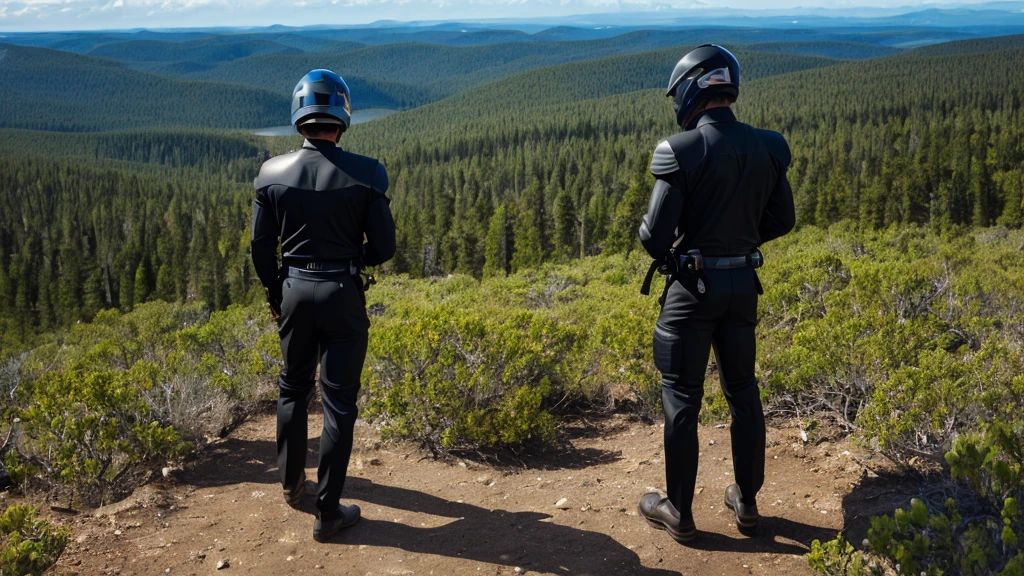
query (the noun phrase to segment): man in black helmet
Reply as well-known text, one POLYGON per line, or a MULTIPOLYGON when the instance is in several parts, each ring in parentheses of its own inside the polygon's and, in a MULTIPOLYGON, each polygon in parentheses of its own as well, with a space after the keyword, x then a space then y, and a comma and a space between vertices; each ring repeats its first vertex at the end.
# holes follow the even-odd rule
POLYGON ((665 530, 680 543, 697 537, 691 510, 698 460, 697 426, 710 350, 714 348, 722 387, 732 414, 731 435, 735 483, 725 490, 725 504, 734 511, 738 528, 747 534, 757 528, 756 495, 764 482, 765 424, 755 372, 755 331, 758 296, 762 290, 755 270, 763 264, 759 246, 789 232, 795 225, 792 191, 785 175, 791 159, 787 143, 780 134, 739 123, 730 107, 739 95, 739 63, 730 52, 716 45, 704 45, 687 54, 675 67, 668 87, 682 132, 662 141, 654 152, 651 170, 657 180, 639 232, 642 243, 655 261, 645 283, 645 292, 655 269, 668 274, 660 316, 654 331, 654 362, 662 374, 667 498, 651 492, 640 499, 639 512, 655 527, 665 530))
POLYGON ((327 70, 313 70, 300 81, 293 94, 292 123, 306 139, 301 149, 265 162, 255 183, 256 190, 251 243, 253 260, 258 277, 266 289, 272 314, 278 319, 284 365, 279 378, 277 445, 279 466, 286 502, 297 507, 304 495, 307 439, 307 407, 315 391, 314 381, 318 362, 325 424, 321 436, 314 538, 321 541, 354 524, 361 517, 359 507, 339 505, 352 446, 360 378, 367 348, 369 321, 365 309, 364 284, 359 270, 387 262, 395 253, 395 228, 387 197, 388 175, 378 160, 343 151, 336 144, 351 122, 350 91, 341 77, 327 70), (277 254, 279 238, 284 261, 279 265, 277 254))

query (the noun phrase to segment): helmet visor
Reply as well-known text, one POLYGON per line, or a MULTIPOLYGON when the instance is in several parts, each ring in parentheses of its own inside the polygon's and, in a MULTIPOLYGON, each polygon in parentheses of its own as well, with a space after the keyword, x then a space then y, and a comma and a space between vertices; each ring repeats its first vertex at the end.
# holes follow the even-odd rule
POLYGON ((733 83, 730 72, 728 68, 720 68, 708 72, 702 76, 697 80, 697 84, 700 89, 706 89, 713 86, 722 85, 733 85, 733 83))

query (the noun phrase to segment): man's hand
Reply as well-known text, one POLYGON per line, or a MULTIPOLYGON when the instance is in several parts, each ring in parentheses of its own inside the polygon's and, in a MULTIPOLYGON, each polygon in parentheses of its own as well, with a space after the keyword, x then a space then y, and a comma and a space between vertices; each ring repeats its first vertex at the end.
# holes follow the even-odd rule
POLYGON ((277 320, 281 318, 281 306, 282 298, 281 294, 273 294, 270 289, 267 289, 267 300, 269 308, 274 319, 277 320))

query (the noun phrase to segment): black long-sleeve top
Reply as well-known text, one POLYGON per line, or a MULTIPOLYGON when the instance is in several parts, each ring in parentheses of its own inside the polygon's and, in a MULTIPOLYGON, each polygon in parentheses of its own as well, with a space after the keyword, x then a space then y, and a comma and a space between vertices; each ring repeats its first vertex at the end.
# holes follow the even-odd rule
POLYGON ((251 253, 257 275, 264 286, 273 289, 278 282, 279 265, 277 255, 279 238, 285 263, 356 261, 366 266, 376 266, 393 258, 396 249, 395 226, 386 194, 389 185, 387 171, 378 160, 346 152, 329 141, 309 139, 299 151, 273 158, 264 164, 255 182, 256 191, 251 238, 251 253))
POLYGON ((651 170, 657 179, 647 213, 642 220, 639 232, 642 244, 652 257, 659 260, 666 256, 677 238, 682 237, 680 246, 683 250, 698 249, 706 256, 743 256, 751 253, 764 243, 788 233, 795 225, 795 213, 792 193, 786 174, 791 158, 790 150, 784 138, 776 132, 754 128, 738 121, 730 108, 723 107, 706 110, 695 129, 674 135, 660 143, 653 156, 651 170))

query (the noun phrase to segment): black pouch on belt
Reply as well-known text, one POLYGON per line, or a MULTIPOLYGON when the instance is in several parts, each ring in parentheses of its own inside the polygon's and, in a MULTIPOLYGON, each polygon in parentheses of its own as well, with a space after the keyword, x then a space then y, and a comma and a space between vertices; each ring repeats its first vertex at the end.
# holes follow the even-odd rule
POLYGON ((699 249, 690 249, 685 255, 681 257, 681 269, 697 277, 697 282, 696 289, 699 294, 705 294, 707 290, 707 286, 705 272, 704 259, 699 249))

